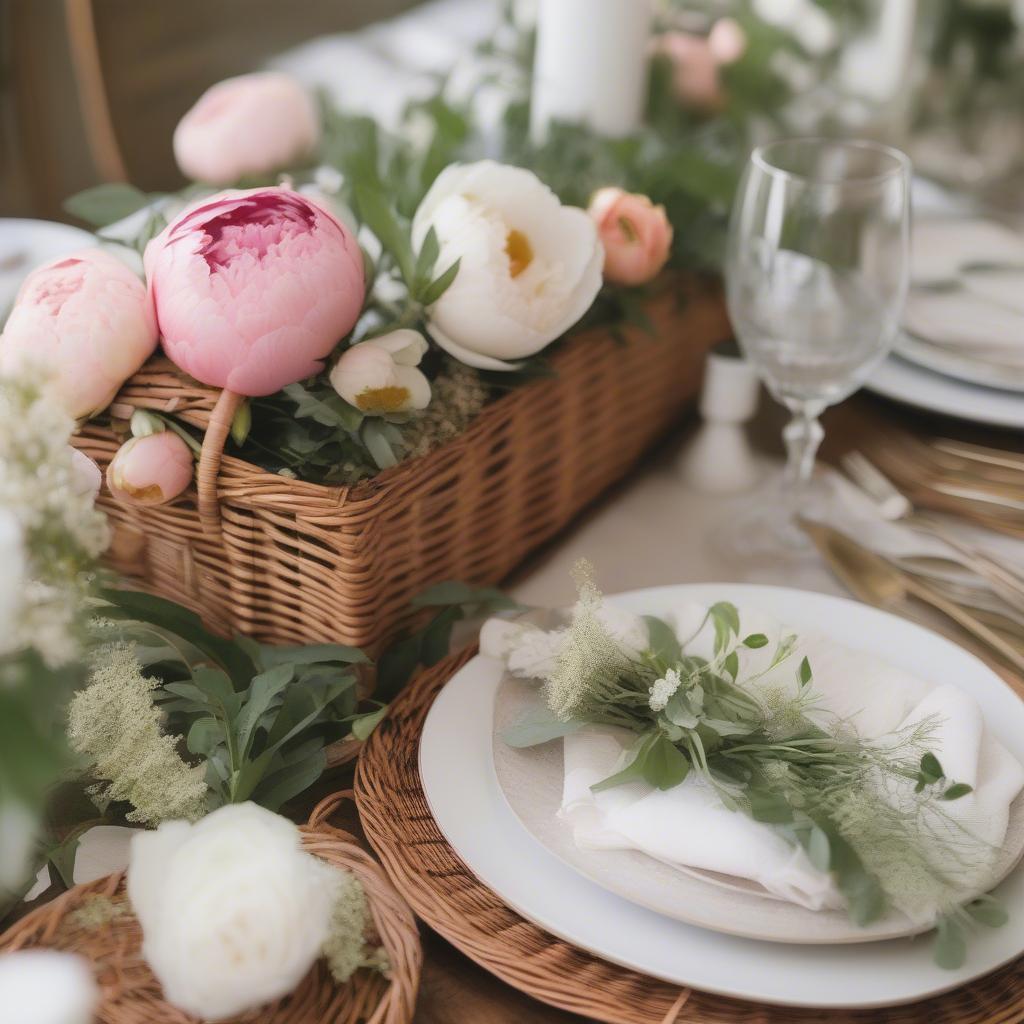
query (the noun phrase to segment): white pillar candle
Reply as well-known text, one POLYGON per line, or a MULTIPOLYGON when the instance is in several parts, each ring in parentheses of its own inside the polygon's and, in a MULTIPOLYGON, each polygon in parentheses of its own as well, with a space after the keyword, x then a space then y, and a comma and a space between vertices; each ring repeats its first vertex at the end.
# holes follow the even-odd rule
POLYGON ((551 120, 583 123, 604 136, 621 137, 634 132, 640 124, 647 93, 652 0, 540 0, 531 108, 531 134, 536 142, 543 141, 551 120))

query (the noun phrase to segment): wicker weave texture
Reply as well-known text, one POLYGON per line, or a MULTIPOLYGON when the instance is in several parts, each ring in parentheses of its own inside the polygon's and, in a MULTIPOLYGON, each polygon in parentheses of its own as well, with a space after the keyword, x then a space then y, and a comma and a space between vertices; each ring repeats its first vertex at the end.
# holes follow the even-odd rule
MULTIPOLYGON (((452 578, 479 585, 498 583, 537 545, 557 533, 588 503, 622 476, 651 442, 666 431, 698 389, 704 354, 728 330, 718 291, 688 285, 652 300, 648 312, 657 336, 632 328, 624 345, 603 328, 579 333, 551 359, 556 376, 515 389, 489 405, 464 434, 433 452, 346 489, 288 480, 231 457, 204 452, 198 495, 193 489, 173 504, 142 509, 116 504, 106 492, 100 501, 115 526, 112 565, 143 587, 197 609, 213 628, 279 643, 333 640, 374 649, 408 621, 410 598, 433 582, 452 578)), ((156 358, 127 383, 111 408, 115 417, 128 418, 135 407, 170 412, 205 430, 215 412, 219 393, 182 378, 168 362, 156 358)), ((120 443, 109 428, 88 423, 75 443, 105 468, 120 443)))
MULTIPOLYGON (((365 887, 375 929, 392 967, 388 977, 362 969, 344 986, 337 985, 322 961, 318 962, 289 997, 231 1020, 251 1024, 411 1024, 419 982, 422 955, 415 918, 377 863, 348 834, 330 826, 326 821, 345 794, 337 794, 320 803, 302 831, 305 849, 329 864, 352 871, 365 887)), ((197 1019, 165 1003, 159 984, 140 954, 141 929, 128 907, 121 873, 76 887, 22 919, 0 937, 0 953, 35 947, 54 948, 79 953, 93 965, 102 1000, 96 1018, 97 1024, 198 1024, 197 1019), (106 923, 92 928, 79 923, 75 913, 96 896, 103 896, 124 907, 106 923)), ((7 1020, 0 1007, 0 1019, 7 1020)))
POLYGON ((446 841, 431 815, 417 771, 421 729, 432 701, 448 679, 476 652, 471 648, 423 673, 395 702, 364 748, 357 770, 356 796, 364 832, 399 890, 423 920, 480 965, 509 984, 548 1004, 611 1024, 820 1024, 827 1020, 831 1024, 1020 1024, 1024 1019, 1024 958, 947 995, 908 1005, 869 1011, 805 1010, 756 1004, 672 986, 599 959, 546 933, 508 907, 469 871, 446 841))

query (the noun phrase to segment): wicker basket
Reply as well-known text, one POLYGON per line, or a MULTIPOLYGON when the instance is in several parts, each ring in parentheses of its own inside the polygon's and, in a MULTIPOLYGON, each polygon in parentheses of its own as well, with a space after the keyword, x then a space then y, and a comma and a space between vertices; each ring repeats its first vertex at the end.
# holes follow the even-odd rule
MULTIPOLYGON (((207 432, 195 487, 173 504, 141 509, 117 504, 105 493, 101 500, 114 525, 113 567, 145 588, 198 610, 213 630, 243 633, 265 642, 339 641, 373 650, 408 622, 411 596, 445 578, 482 586, 500 582, 532 549, 558 532, 587 504, 627 472, 640 454, 675 422, 698 389, 704 354, 728 329, 718 289, 686 282, 652 300, 648 312, 657 336, 632 328, 624 345, 603 328, 581 332, 559 349, 552 361, 557 375, 514 390, 487 406, 464 434, 433 452, 350 487, 325 486, 289 480, 222 453, 233 408, 213 390, 181 376, 166 360, 154 359, 126 384, 111 407, 116 416, 129 416, 133 407, 167 411, 207 432)), ((105 469, 120 442, 106 426, 89 423, 75 442, 105 469)))
MULTIPOLYGON (((292 994, 274 1003, 233 1019, 251 1024, 410 1024, 413 1018, 422 958, 416 922, 409 908, 395 890, 382 868, 346 833, 327 825, 327 819, 348 794, 336 794, 320 803, 302 830, 305 849, 332 865, 350 870, 363 883, 375 928, 391 965, 388 976, 360 969, 346 985, 337 985, 322 961, 318 961, 292 994)), ((95 1024, 198 1024, 195 1018, 165 1003, 159 983, 140 954, 141 929, 127 906, 122 873, 74 888, 15 923, 0 939, 0 954, 39 946, 79 953, 92 964, 102 994, 95 1024), (85 923, 77 913, 96 895, 112 900, 115 913, 98 926, 85 923)), ((0 1019, 7 1021, 3 1007, 0 1019)))

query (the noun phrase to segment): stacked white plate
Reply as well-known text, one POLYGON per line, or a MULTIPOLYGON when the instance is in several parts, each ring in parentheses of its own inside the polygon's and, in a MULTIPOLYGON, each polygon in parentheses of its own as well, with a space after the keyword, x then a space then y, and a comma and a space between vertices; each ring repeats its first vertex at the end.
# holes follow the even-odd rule
POLYGON ((911 286, 904 318, 904 331, 896 345, 894 354, 867 384, 870 389, 908 404, 980 422, 1009 427, 1024 427, 1024 236, 994 222, 975 218, 932 215, 917 220, 913 236, 911 286))
MULTIPOLYGON (((819 1008, 877 1007, 914 1001, 955 988, 1020 956, 1024 950, 1024 871, 1017 867, 995 890, 1012 915, 1005 928, 981 930, 971 938, 967 961, 960 969, 945 971, 934 964, 928 939, 895 938, 846 944, 788 936, 782 941, 761 941, 735 933, 753 934, 739 923, 742 898, 710 883, 701 895, 701 928, 694 925, 697 916, 647 898, 576 864, 575 855, 544 840, 502 784, 504 769, 496 766, 493 732, 505 670, 497 660, 477 656, 457 673, 438 696, 425 722, 420 745, 420 769, 424 791, 437 824, 465 865, 509 906, 550 933, 610 961, 672 983, 759 1002, 819 1008)), ((990 730, 1014 755, 1024 761, 1024 705, 984 663, 947 640, 905 620, 844 599, 774 587, 728 584, 701 584, 659 588, 622 595, 613 601, 636 613, 660 615, 688 601, 706 604, 722 599, 765 610, 799 630, 821 634, 845 646, 867 652, 937 684, 954 683, 978 702, 990 730)), ((537 802, 552 801, 538 784, 537 802)))

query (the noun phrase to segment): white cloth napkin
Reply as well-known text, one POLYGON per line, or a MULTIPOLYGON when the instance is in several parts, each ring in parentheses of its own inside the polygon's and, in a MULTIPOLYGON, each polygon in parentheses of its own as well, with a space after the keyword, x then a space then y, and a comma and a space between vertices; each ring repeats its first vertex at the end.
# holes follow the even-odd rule
POLYGON ((911 278, 914 285, 943 283, 957 279, 962 269, 972 264, 1003 264, 1013 267, 1024 267, 1024 236, 996 222, 977 218, 959 217, 932 217, 918 220, 914 225, 911 250, 911 278))
MULTIPOLYGON (((636 849, 671 865, 716 871, 757 882, 777 897, 817 910, 843 905, 830 877, 816 869, 801 850, 790 845, 773 828, 726 809, 703 781, 693 774, 680 786, 661 792, 639 782, 594 794, 589 787, 621 768, 633 736, 623 730, 588 727, 563 739, 565 771, 561 814, 571 823, 578 846, 595 849, 636 849)), ((804 656, 810 660, 820 701, 811 715, 823 723, 841 717, 865 739, 878 738, 935 713, 939 719, 930 746, 950 778, 973 785, 974 792, 943 807, 977 838, 976 854, 956 879, 965 893, 985 885, 994 870, 998 847, 1005 838, 1009 806, 1024 784, 1024 768, 987 731, 975 701, 950 685, 931 689, 927 683, 862 652, 849 650, 823 637, 802 634, 793 656, 750 685, 794 694, 798 685, 797 668, 804 656)), ((739 608, 743 633, 764 632, 771 641, 765 649, 740 651, 740 683, 767 668, 779 639, 790 631, 757 609, 739 608)), ((685 605, 668 618, 682 641, 689 640, 707 611, 703 606, 685 605)), ((712 654, 714 632, 708 623, 688 645, 686 650, 707 657, 712 654)), ((931 920, 935 906, 903 906, 914 919, 931 920)))
MULTIPOLYGON (((909 294, 904 313, 904 325, 911 334, 935 345, 1014 366, 1024 365, 1024 313, 994 302, 991 297, 966 290, 932 292, 917 290, 909 294)), ((1024 294, 1024 273, 1017 275, 1017 289, 1024 294)), ((998 284, 1006 287, 1005 275, 998 284)))

